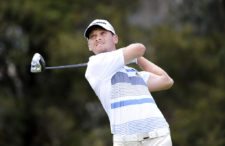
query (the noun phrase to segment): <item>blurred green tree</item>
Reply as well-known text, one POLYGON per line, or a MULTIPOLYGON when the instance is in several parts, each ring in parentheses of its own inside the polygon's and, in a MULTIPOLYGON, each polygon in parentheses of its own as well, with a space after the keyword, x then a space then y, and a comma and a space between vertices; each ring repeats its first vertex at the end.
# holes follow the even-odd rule
POLYGON ((48 65, 55 65, 75 63, 86 62, 90 56, 84 38, 82 37, 85 27, 92 19, 101 18, 111 19, 117 26, 123 24, 128 13, 135 5, 137 1, 133 1, 129 6, 126 2, 102 0, 97 2, 89 0, 60 0, 56 1, 52 0, 39 1, 31 0, 0 0, 0 81, 1 86, 0 91, 0 146, 27 146, 44 145, 48 146, 79 145, 94 145, 98 146, 111 144, 111 137, 106 117, 97 99, 85 79, 84 76, 85 69, 62 71, 51 71, 36 75, 29 73, 30 62, 33 54, 37 52, 41 53, 45 59, 48 65), (93 139, 88 141, 85 139, 93 139))

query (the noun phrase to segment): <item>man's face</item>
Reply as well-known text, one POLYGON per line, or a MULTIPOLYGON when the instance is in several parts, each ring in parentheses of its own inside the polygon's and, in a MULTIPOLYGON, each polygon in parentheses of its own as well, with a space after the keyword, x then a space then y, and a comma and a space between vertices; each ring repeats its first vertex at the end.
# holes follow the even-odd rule
POLYGON ((117 35, 112 34, 111 32, 99 27, 96 27, 90 32, 88 40, 88 44, 89 50, 95 53, 95 54, 99 54, 100 53, 112 51, 116 49, 116 44, 118 43, 118 39, 117 35))

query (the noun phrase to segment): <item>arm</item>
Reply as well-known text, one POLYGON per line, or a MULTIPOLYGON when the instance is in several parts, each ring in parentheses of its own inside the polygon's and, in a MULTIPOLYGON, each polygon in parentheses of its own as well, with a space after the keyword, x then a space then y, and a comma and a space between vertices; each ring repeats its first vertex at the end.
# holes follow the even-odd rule
POLYGON ((128 64, 135 59, 140 57, 144 55, 146 49, 145 46, 139 43, 133 43, 135 44, 131 44, 126 47, 123 48, 124 62, 126 64, 128 64))
POLYGON ((157 91, 169 89, 173 84, 174 82, 172 78, 161 68, 150 61, 143 57, 139 57, 137 60, 137 63, 141 69, 142 68, 145 71, 149 72, 150 74, 148 81, 148 87, 150 91, 157 91))

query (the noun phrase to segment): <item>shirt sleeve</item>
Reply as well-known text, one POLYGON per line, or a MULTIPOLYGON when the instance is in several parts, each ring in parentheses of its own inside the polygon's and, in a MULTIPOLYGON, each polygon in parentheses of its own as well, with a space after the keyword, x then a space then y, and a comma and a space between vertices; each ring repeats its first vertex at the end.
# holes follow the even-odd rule
POLYGON ((119 50, 104 53, 98 54, 90 57, 85 75, 85 76, 93 88, 95 89, 95 88, 101 80, 103 80, 107 78, 111 78, 112 75, 122 67, 124 66, 124 58, 122 49, 117 49, 119 50))
POLYGON ((145 71, 140 71, 139 74, 141 76, 147 85, 148 80, 150 76, 150 73, 145 71))

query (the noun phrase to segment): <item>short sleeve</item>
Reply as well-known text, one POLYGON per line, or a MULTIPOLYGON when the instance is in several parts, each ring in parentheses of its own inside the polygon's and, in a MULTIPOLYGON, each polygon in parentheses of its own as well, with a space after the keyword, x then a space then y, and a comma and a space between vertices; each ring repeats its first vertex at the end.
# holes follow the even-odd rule
POLYGON ((124 66, 124 58, 122 49, 118 49, 118 50, 110 52, 103 53, 96 55, 90 57, 85 75, 85 76, 93 88, 95 88, 101 80, 103 80, 107 78, 111 78, 112 75, 119 69, 124 66))
POLYGON ((149 72, 144 71, 140 71, 139 74, 144 80, 146 84, 147 84, 150 74, 149 72))

